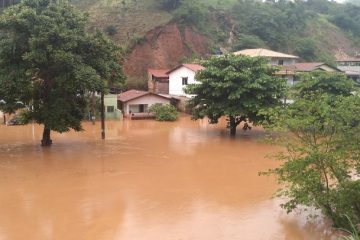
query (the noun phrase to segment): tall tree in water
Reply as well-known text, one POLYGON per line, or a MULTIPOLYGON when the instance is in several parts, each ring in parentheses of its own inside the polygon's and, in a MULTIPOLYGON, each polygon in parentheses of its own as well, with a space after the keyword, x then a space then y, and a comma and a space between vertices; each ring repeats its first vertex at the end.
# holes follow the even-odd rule
POLYGON ((44 126, 42 145, 49 146, 52 142, 50 135, 51 130, 59 132, 65 132, 71 129, 78 131, 82 130, 81 124, 84 114, 87 92, 104 91, 108 82, 123 81, 122 68, 118 65, 119 57, 119 52, 117 47, 99 33, 92 35, 85 32, 86 16, 78 12, 65 1, 35 0, 24 0, 23 2, 7 9, 0 17, 0 97, 5 103, 1 107, 5 112, 12 113, 19 109, 19 103, 27 106, 26 119, 32 119, 44 126))
MULTIPOLYGON (((235 135, 237 126, 242 122, 249 122, 258 123, 262 118, 260 111, 281 103, 281 97, 283 97, 286 86, 285 79, 274 77, 275 68, 268 65, 268 60, 264 58, 258 57, 254 58, 245 56, 226 55, 222 57, 213 57, 209 60, 203 63, 205 70, 199 71, 196 77, 200 84, 189 85, 186 90, 188 94, 196 95, 189 101, 189 105, 192 110, 193 119, 199 119, 207 117, 212 124, 218 123, 218 119, 223 116, 226 116, 228 120, 228 126, 231 135, 235 135)), ((247 129, 247 123, 244 128, 247 129)))

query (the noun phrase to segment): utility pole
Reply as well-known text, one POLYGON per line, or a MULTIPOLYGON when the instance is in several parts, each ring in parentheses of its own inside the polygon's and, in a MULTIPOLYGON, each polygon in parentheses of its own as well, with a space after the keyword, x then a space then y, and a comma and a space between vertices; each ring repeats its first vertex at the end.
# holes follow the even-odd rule
POLYGON ((105 114, 104 97, 104 93, 102 90, 101 95, 101 138, 104 139, 105 139, 105 114))
POLYGON ((92 93, 92 96, 91 100, 92 102, 91 106, 92 104, 91 117, 90 115, 93 126, 94 124, 95 126, 96 114, 96 99, 95 92, 92 93))

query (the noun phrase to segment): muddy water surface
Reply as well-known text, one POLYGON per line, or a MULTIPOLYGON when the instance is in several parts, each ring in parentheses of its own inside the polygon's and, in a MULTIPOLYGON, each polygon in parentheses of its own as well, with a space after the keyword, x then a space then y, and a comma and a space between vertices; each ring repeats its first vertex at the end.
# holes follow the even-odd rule
POLYGON ((286 215, 278 206, 281 201, 270 197, 277 187, 276 181, 269 177, 259 177, 258 172, 276 166, 277 162, 263 157, 276 151, 274 147, 259 142, 263 134, 261 130, 254 130, 247 133, 239 132, 236 139, 229 138, 223 124, 216 126, 209 126, 206 121, 192 121, 185 116, 175 123, 161 123, 150 120, 115 122, 107 123, 107 140, 100 141, 99 122, 94 126, 88 122, 83 125, 86 131, 79 133, 53 134, 54 145, 50 148, 44 149, 39 146, 41 135, 41 129, 38 125, 0 127, 0 240, 32 239, 39 240, 83 240, 163 240, 278 239, 334 239, 328 229, 320 222, 307 222, 303 215, 286 215))

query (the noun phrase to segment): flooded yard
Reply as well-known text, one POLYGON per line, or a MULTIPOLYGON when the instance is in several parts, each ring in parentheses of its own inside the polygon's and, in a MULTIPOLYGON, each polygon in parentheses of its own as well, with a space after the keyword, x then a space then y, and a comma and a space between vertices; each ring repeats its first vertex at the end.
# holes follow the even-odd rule
POLYGON ((84 132, 76 133, 52 134, 54 145, 50 148, 40 148, 40 141, 43 127, 37 125, 19 126, 0 126, 0 240, 32 239, 39 240, 91 239, 98 240, 163 240, 280 239, 332 239, 330 230, 321 222, 307 222, 306 216, 295 214, 287 215, 279 206, 280 200, 271 198, 278 185, 273 177, 258 176, 258 171, 264 171, 275 166, 279 163, 264 156, 279 150, 260 142, 263 133, 259 128, 245 133, 239 129, 238 135, 234 140, 229 137, 223 122, 217 126, 208 125, 206 121, 191 121, 189 116, 183 116, 175 123, 162 123, 151 120, 112 122, 107 122, 107 141, 100 140, 100 124, 84 123, 84 132))

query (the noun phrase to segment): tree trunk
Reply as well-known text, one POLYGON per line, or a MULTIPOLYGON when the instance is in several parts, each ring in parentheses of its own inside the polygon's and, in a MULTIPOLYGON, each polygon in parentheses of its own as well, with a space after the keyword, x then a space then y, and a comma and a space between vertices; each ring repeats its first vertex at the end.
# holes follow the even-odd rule
POLYGON ((50 134, 51 130, 45 126, 44 125, 43 136, 43 137, 41 141, 41 145, 44 147, 51 146, 52 142, 51 137, 50 139, 50 134))
POLYGON ((235 117, 231 116, 229 116, 230 123, 229 128, 230 126, 230 134, 231 136, 235 136, 236 134, 236 128, 237 126, 235 117))

